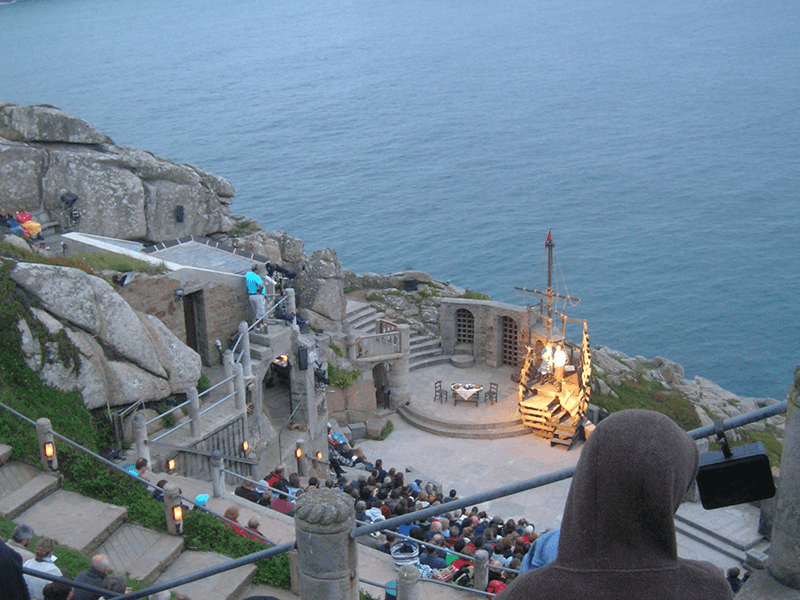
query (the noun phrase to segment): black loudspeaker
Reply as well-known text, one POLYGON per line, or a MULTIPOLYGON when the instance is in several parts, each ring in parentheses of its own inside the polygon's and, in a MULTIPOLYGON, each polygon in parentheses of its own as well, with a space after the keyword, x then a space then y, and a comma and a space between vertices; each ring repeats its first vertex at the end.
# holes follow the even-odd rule
POLYGON ((302 345, 298 350, 298 368, 300 371, 304 371, 308 369, 308 349, 302 345))
POLYGON ((184 222, 185 212, 183 205, 177 205, 174 210, 175 214, 175 219, 177 223, 182 223, 184 222))
POLYGON ((701 454, 698 473, 696 478, 702 504, 705 509, 712 509, 755 501, 774 497, 776 492, 768 457, 764 446, 761 441, 729 449, 727 458, 724 446, 723 450, 701 454))

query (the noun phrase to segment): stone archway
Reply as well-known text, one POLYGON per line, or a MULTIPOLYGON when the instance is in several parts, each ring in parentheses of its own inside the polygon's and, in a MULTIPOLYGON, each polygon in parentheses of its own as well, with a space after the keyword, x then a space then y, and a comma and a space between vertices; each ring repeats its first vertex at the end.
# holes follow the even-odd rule
POLYGON ((372 370, 372 375, 375 392, 376 408, 390 408, 390 402, 389 366, 385 363, 377 363, 372 370))

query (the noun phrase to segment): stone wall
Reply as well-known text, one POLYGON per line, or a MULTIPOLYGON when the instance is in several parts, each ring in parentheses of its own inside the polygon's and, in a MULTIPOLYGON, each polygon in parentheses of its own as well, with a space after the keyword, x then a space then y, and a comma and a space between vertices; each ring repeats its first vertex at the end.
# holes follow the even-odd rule
POLYGON ((330 416, 341 423, 352 423, 368 421, 376 416, 375 388, 373 382, 362 376, 355 385, 345 390, 331 386, 326 389, 328 409, 330 416))
POLYGON ((128 278, 120 293, 133 308, 156 317, 181 341, 188 343, 185 308, 188 302, 193 305, 195 320, 195 348, 206 366, 220 363, 220 357, 215 345, 216 339, 221 342, 223 350, 227 348, 230 337, 236 332, 240 322, 250 320, 250 309, 244 285, 234 277, 229 284, 212 281, 201 283, 180 280, 181 271, 174 274, 162 275, 137 274, 128 278), (179 300, 174 293, 179 289, 183 290, 183 298, 179 300))

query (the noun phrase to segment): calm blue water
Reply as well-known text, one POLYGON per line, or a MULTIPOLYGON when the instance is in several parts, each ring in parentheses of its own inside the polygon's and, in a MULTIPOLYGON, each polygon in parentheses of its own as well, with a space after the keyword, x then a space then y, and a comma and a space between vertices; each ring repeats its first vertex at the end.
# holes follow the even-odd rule
POLYGON ((385 273, 410 267, 516 304, 524 301, 513 292, 514 285, 536 285, 547 231, 552 229, 559 263, 570 292, 583 300, 572 314, 589 320, 592 340, 634 355, 665 356, 741 395, 784 397, 800 358, 800 207, 800 14, 794 1, 711 0, 646 3, 623 0, 514 0, 441 2, 192 0, 122 2, 26 0, 0 6, 0 101, 53 104, 91 122, 117 142, 205 168, 232 181, 237 191, 233 212, 255 216, 266 229, 281 229, 305 241, 307 253, 327 245, 336 249, 346 269, 385 273))

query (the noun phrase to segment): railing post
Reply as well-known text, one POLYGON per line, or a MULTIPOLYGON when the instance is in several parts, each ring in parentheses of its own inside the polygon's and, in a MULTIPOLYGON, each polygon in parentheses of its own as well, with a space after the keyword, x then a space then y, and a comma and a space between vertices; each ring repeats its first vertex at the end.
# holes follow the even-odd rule
POLYGON ((54 471, 58 471, 58 463, 51 423, 49 419, 45 418, 41 418, 36 421, 36 432, 40 456, 42 465, 45 472, 54 471))
POLYGON ((183 532, 183 521, 182 508, 179 497, 179 489, 177 485, 173 483, 166 483, 163 488, 166 521, 168 533, 172 535, 181 535, 183 532))
POLYGON ((348 334, 346 341, 346 346, 347 350, 348 360, 353 361, 357 360, 358 339, 348 334))
POLYGON ((235 367, 234 385, 235 389, 235 405, 238 410, 244 410, 246 406, 246 393, 244 381, 244 366, 239 362, 235 367))
POLYGON ((222 471, 222 466, 223 460, 219 450, 213 450, 210 465, 213 497, 218 498, 225 496, 224 479, 222 471))
POLYGON ((227 382, 226 386, 227 390, 227 395, 231 395, 235 393, 234 384, 232 380, 234 359, 232 351, 228 348, 223 354, 223 366, 225 378, 227 382))
POLYGON ((191 437, 194 439, 199 438, 201 434, 201 427, 199 405, 199 396, 196 388, 193 387, 188 389, 186 393, 189 401, 188 410, 189 408, 190 425, 191 437))
POLYGON ((485 591, 488 585, 488 566, 489 556, 487 551, 480 549, 475 554, 474 573, 473 575, 474 589, 482 591, 485 591))
POLYGON ((303 438, 296 440, 296 447, 295 454, 297 461, 297 473, 302 477, 307 477, 309 474, 309 459, 306 452, 306 442, 303 438))
POLYGON ((355 512, 352 498, 337 489, 322 488, 310 490, 298 498, 295 510, 295 521, 296 543, 299 561, 300 598, 334 598, 338 600, 359 600, 359 590, 357 559, 358 553, 355 539, 350 536, 355 527, 355 512))
POLYGON ((420 577, 420 571, 414 564, 403 564, 398 571, 397 586, 397 596, 398 600, 421 600, 420 589, 418 584, 420 577))
POLYGON ((244 375, 249 378, 253 376, 250 352, 250 344, 248 326, 246 321, 241 321, 238 326, 238 331, 241 337, 241 349, 242 351, 240 364, 242 364, 244 371, 244 375))
POLYGON ((133 425, 136 450, 138 458, 145 458, 150 465, 150 456, 148 444, 146 420, 145 415, 139 410, 133 418, 133 425))
POLYGON ((287 312, 295 316, 289 324, 291 327, 296 328, 297 327, 296 314, 296 310, 295 291, 292 287, 285 290, 287 307, 285 312, 287 312))

